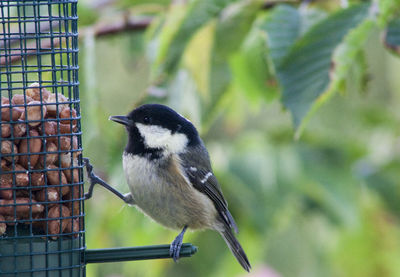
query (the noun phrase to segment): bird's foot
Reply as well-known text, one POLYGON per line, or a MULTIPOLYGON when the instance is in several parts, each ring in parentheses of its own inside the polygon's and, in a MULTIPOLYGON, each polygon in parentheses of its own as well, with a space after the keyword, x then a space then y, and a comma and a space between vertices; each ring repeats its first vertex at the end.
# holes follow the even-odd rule
POLYGON ((99 177, 93 172, 93 167, 90 163, 89 159, 87 158, 83 158, 83 161, 86 168, 88 179, 90 183, 90 185, 87 193, 84 194, 85 201, 86 200, 91 198, 93 194, 93 190, 95 185, 98 184, 110 191, 125 202, 126 203, 130 205, 135 205, 135 202, 132 195, 129 193, 124 195, 117 190, 112 187, 99 177))
POLYGON ((171 244, 169 253, 170 255, 176 263, 178 261, 183 240, 184 234, 187 228, 187 226, 185 226, 181 232, 174 240, 171 244))
POLYGON ((90 186, 88 192, 84 194, 85 201, 91 198, 93 193, 93 189, 95 184, 98 183, 98 178, 93 172, 93 167, 91 163, 90 162, 89 158, 85 158, 85 157, 82 159, 86 168, 87 176, 90 182, 90 186))

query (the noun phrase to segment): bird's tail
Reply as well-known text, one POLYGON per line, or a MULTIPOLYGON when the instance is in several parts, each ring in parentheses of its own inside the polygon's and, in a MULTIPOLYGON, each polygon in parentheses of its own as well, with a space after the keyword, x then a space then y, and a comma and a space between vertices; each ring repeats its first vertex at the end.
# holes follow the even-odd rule
POLYGON ((220 233, 229 247, 231 251, 243 268, 248 272, 250 271, 251 267, 251 266, 247 257, 242 247, 239 242, 234 235, 232 231, 229 227, 225 227, 223 231, 220 231, 220 233))

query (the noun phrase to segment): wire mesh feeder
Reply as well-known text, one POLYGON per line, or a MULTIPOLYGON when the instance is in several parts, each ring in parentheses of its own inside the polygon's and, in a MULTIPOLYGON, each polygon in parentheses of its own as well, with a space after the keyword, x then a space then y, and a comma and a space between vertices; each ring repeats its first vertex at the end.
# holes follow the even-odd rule
POLYGON ((0 1, 0 52, 1 132, 0 213, 0 276, 80 276, 83 271, 81 256, 84 246, 82 168, 80 159, 81 145, 80 119, 78 85, 77 42, 77 1, 0 1))

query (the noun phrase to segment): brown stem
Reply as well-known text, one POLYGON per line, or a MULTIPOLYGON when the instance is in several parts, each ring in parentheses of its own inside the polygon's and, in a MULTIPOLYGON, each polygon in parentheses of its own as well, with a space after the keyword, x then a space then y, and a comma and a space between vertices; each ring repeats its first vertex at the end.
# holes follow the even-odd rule
MULTIPOLYGON (((101 22, 92 27, 80 29, 79 39, 84 38, 88 32, 87 29, 92 28, 94 31, 94 36, 97 37, 106 36, 128 31, 138 31, 146 29, 151 22, 151 18, 138 18, 127 16, 125 15, 121 21, 121 19, 107 24, 101 22)), ((53 39, 53 43, 50 38, 42 41, 40 50, 36 48, 36 42, 33 40, 26 44, 26 49, 20 49, 1 52, 6 54, 0 58, 0 66, 9 65, 18 62, 25 58, 36 56, 38 53, 43 54, 41 53, 51 52, 53 46, 53 49, 60 46, 60 42, 65 42, 64 38, 61 40, 58 38, 53 39)), ((16 44, 21 38, 16 36, 10 40, 10 44, 16 44)), ((40 29, 42 33, 50 29, 50 24, 49 24, 40 29)), ((4 46, 4 41, 0 47, 4 46)))
POLYGON ((110 24, 99 24, 95 27, 95 31, 94 36, 98 37, 115 34, 127 31, 139 31, 143 30, 147 28, 151 22, 152 18, 143 18, 141 19, 125 17, 123 18, 125 19, 117 21, 110 24))

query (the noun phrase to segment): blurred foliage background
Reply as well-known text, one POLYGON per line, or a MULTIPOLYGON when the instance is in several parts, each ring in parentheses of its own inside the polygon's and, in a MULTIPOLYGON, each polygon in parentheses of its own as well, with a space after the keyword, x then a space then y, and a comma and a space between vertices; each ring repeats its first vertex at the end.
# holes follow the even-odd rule
MULTIPOLYGON (((121 155, 126 142, 125 129, 107 120, 110 115, 125 114, 142 103, 155 102, 167 104, 192 120, 199 129, 211 156, 214 169, 240 230, 238 236, 252 263, 253 271, 246 275, 216 232, 207 231, 187 234, 184 240, 199 246, 199 252, 191 258, 181 259, 177 265, 170 260, 160 260, 87 265, 87 276, 273 276, 400 276, 400 139, 400 58, 400 2, 393 0, 361 1, 352 0, 330 1, 187 0, 79 0, 80 32, 80 70, 84 155, 91 159, 99 175, 123 192, 129 191, 122 172, 121 155)), ((87 247, 94 248, 163 244, 171 242, 178 233, 161 227, 102 188, 96 188, 93 199, 86 202, 87 247)))

